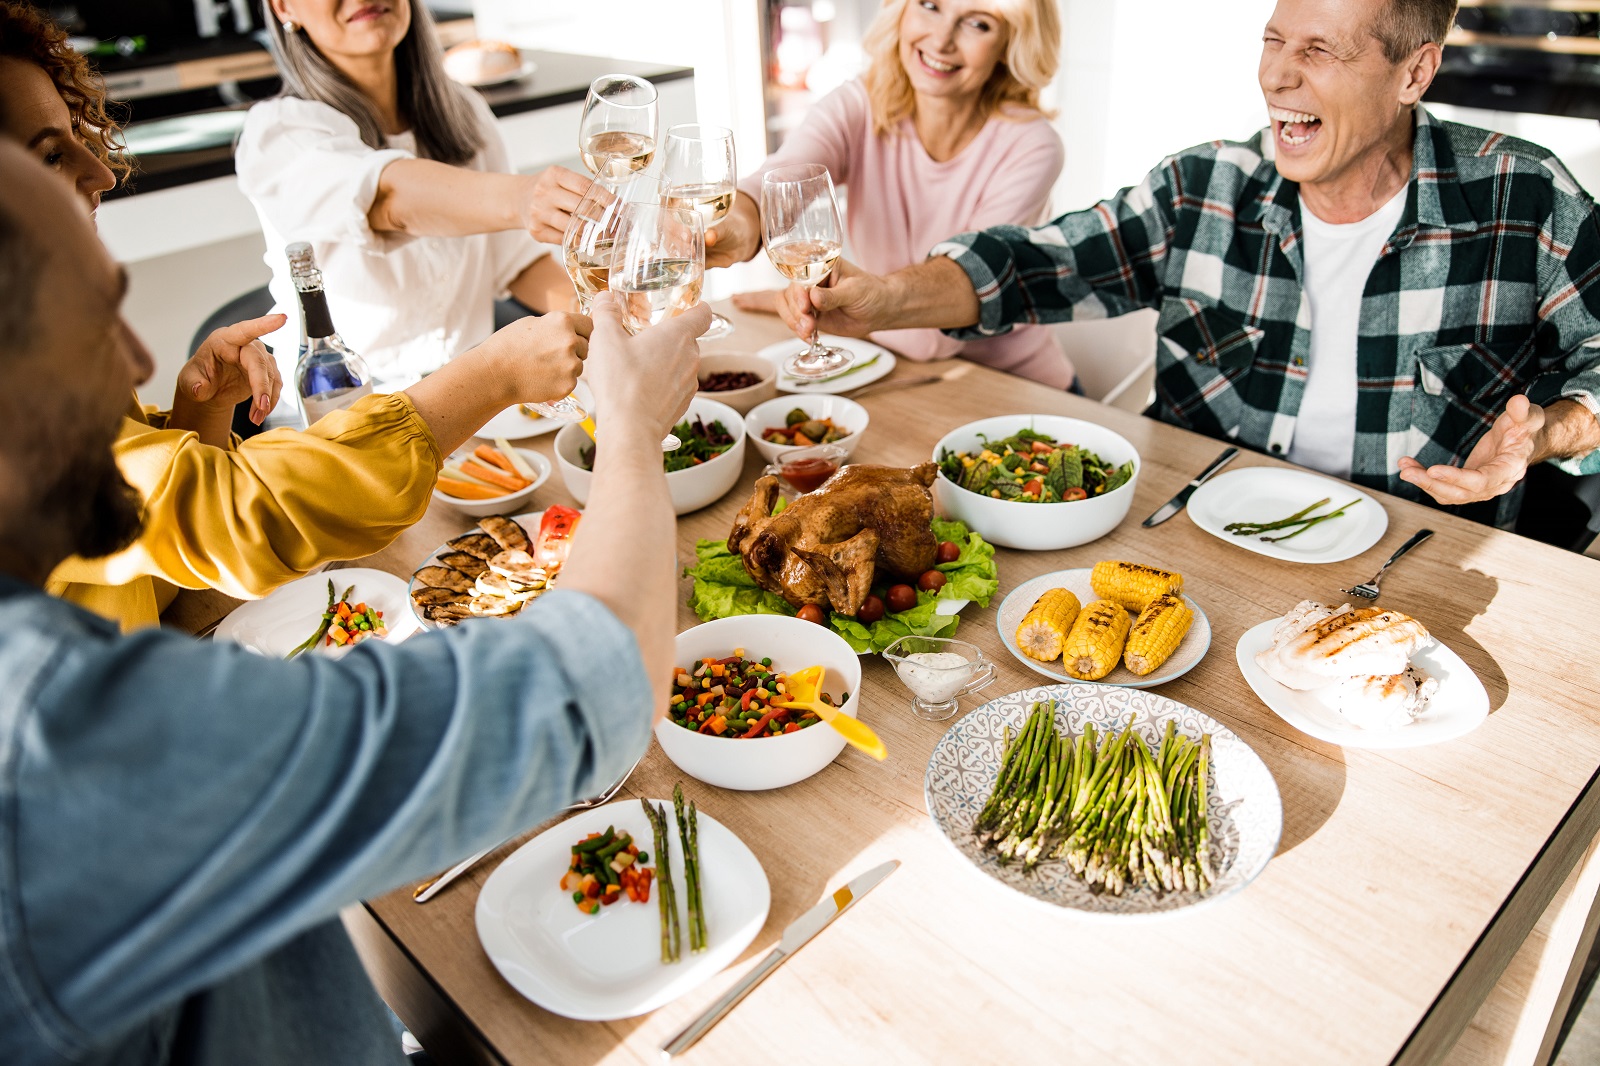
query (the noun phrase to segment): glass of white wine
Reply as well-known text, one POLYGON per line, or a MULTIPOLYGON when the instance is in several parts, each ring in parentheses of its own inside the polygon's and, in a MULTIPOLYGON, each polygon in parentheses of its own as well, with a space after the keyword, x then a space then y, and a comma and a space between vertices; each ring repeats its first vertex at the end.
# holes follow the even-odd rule
MULTIPOLYGON (((676 316, 700 302, 704 270, 704 228, 699 212, 669 207, 659 203, 629 202, 621 210, 608 281, 609 289, 620 297, 625 326, 635 334, 665 319, 676 316)), ((662 442, 663 451, 676 450, 683 443, 671 433, 662 442)))
MULTIPOLYGON (((664 166, 663 170, 664 202, 670 207, 694 210, 700 214, 706 230, 712 230, 726 217, 736 197, 735 180, 737 172, 732 131, 724 127, 696 124, 684 124, 669 128, 663 143, 664 166)), ((732 334, 734 326, 726 317, 713 312, 712 323, 700 340, 713 340, 732 334)))
MULTIPOLYGON (((842 252, 842 227, 830 174, 825 166, 818 164, 800 164, 773 169, 763 177, 761 209, 764 241, 769 259, 782 275, 809 289, 821 283, 831 272, 842 252)), ((849 350, 822 345, 814 335, 806 349, 786 359, 783 370, 800 379, 824 377, 851 366, 855 355, 849 350)))
POLYGON ((610 74, 594 79, 589 88, 580 123, 579 140, 580 155, 588 169, 599 178, 616 183, 649 167, 656 153, 658 122, 658 93, 650 81, 630 75, 610 74))

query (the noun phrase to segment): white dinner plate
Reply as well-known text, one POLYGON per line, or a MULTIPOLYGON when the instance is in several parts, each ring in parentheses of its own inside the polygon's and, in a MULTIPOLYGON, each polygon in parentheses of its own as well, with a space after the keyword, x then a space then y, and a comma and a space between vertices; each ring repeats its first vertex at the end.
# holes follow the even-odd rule
POLYGON ((1134 688, 1152 687, 1174 679, 1186 673, 1200 661, 1211 644, 1211 628, 1206 613, 1186 594, 1182 598, 1194 613, 1194 620, 1172 655, 1156 670, 1142 677, 1135 674, 1120 662, 1106 677, 1097 682, 1085 682, 1067 675, 1059 659, 1047 664, 1026 656, 1017 645, 1015 637, 1016 630, 1032 605, 1043 593, 1052 588, 1065 588, 1073 592, 1084 606, 1097 598, 1090 584, 1091 568, 1077 568, 1042 575, 1024 582, 1007 595, 996 612, 996 622, 999 633, 1007 648, 1020 662, 1044 676, 1067 683, 1115 685, 1134 688))
POLYGON ((690 953, 687 931, 687 892, 671 799, 650 801, 664 806, 682 938, 682 956, 676 964, 660 961, 659 882, 653 879, 648 903, 621 900, 592 916, 580 912, 559 882, 569 867, 572 846, 590 832, 603 832, 609 826, 628 832, 656 866, 657 857, 651 828, 639 801, 630 799, 579 813, 527 842, 495 869, 480 891, 475 913, 478 936, 490 961, 515 990, 545 1009, 572 1019, 595 1021, 626 1018, 652 1011, 701 985, 738 958, 767 920, 771 887, 758 859, 742 841, 703 810, 698 812, 699 847, 703 880, 701 890, 709 946, 700 953, 690 953))
POLYGON ((1201 529, 1238 547, 1281 560, 1306 563, 1332 563, 1355 557, 1379 542, 1387 527, 1387 515, 1381 503, 1356 487, 1305 471, 1272 467, 1254 467, 1222 473, 1205 482, 1189 499, 1187 510, 1192 521, 1201 529), (1225 525, 1241 521, 1268 522, 1286 518, 1326 497, 1330 502, 1316 513, 1327 513, 1359 497, 1360 502, 1347 509, 1341 517, 1317 524, 1293 538, 1276 543, 1264 543, 1259 536, 1238 536, 1225 531, 1225 525))
POLYGON ((481 80, 472 80, 452 78, 461 84, 478 89, 489 88, 507 84, 530 76, 538 70, 536 63, 524 57, 518 70, 481 80))
MULTIPOLYGON (((387 572, 365 568, 346 568, 321 572, 289 582, 262 599, 245 603, 226 616, 213 633, 213 640, 230 640, 260 654, 280 658, 304 642, 317 629, 328 602, 328 582, 333 580, 336 597, 354 585, 353 600, 366 603, 381 611, 389 633, 386 642, 399 643, 422 628, 409 606, 408 581, 387 572)), ((329 647, 324 644, 314 650, 338 658, 349 650, 345 647, 329 647)))
POLYGON ((1219 722, 1192 707, 1153 692, 1077 682, 1029 689, 997 697, 955 722, 936 745, 924 773, 925 804, 936 828, 951 847, 978 871, 1027 897, 1089 917, 1120 920, 1170 913, 1212 903, 1240 891, 1262 871, 1275 853, 1282 830, 1282 801, 1270 770, 1248 745, 1219 722), (1152 748, 1158 748, 1168 723, 1187 738, 1213 737, 1206 807, 1215 880, 1208 893, 1170 892, 1160 896, 1146 885, 1132 888, 1120 896, 1092 891, 1061 859, 1046 859, 1027 872, 1020 863, 1001 864, 994 852, 980 845, 971 827, 994 788, 1008 736, 1014 738, 1027 720, 1034 702, 1055 700, 1055 726, 1060 735, 1076 738, 1090 721, 1100 730, 1119 730, 1131 724, 1152 748))
POLYGON ((793 337, 762 348, 757 354, 778 366, 777 388, 781 391, 798 394, 808 393, 821 394, 843 393, 881 379, 893 371, 897 361, 895 355, 887 349, 868 340, 822 333, 821 340, 824 345, 847 349, 854 353, 857 365, 877 356, 876 362, 856 370, 854 365, 841 372, 841 376, 814 384, 788 374, 782 369, 784 360, 808 347, 805 342, 793 337))
POLYGON ((509 440, 520 440, 553 432, 561 428, 564 423, 559 420, 531 415, 524 412, 522 405, 514 405, 503 410, 477 431, 477 436, 485 438, 503 438, 509 440))
POLYGON ((1356 727, 1335 710, 1324 704, 1314 691, 1295 691, 1271 679, 1254 660, 1257 653, 1271 646, 1273 631, 1281 619, 1273 618, 1254 627, 1241 636, 1235 652, 1242 675, 1261 700, 1282 719, 1303 732, 1318 739, 1350 748, 1390 749, 1425 746, 1456 739, 1476 729, 1486 718, 1490 709, 1487 693, 1479 678, 1457 654, 1435 638, 1431 647, 1412 655, 1410 662, 1440 682, 1426 710, 1408 725, 1391 730, 1369 730, 1356 727))

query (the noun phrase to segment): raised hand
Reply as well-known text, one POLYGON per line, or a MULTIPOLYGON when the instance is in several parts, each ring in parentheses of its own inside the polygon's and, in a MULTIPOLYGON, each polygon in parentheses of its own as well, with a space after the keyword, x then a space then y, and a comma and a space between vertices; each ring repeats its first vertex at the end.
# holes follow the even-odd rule
POLYGON ((524 183, 519 212, 524 227, 536 241, 547 244, 560 245, 573 215, 592 183, 589 177, 559 166, 551 166, 524 183))
POLYGON ((641 428, 655 444, 676 425, 698 389, 699 348, 696 339, 710 324, 711 310, 705 302, 630 337, 624 324, 620 300, 611 292, 597 294, 593 307, 594 325, 586 380, 595 394, 601 435, 641 428))
POLYGON ((1402 457, 1397 464, 1400 478, 1418 487, 1442 504, 1457 505, 1495 498, 1507 492, 1522 480, 1531 464, 1542 459, 1542 433, 1546 419, 1545 409, 1531 402, 1520 393, 1509 400, 1506 409, 1474 447, 1461 468, 1439 465, 1424 467, 1413 457, 1402 457))
POLYGON ((827 279, 813 289, 792 283, 780 296, 776 309, 787 325, 801 338, 811 338, 818 330, 846 336, 864 337, 874 330, 882 328, 889 310, 888 287, 884 278, 864 272, 841 258, 827 279))
POLYGON ((209 334, 178 374, 174 405, 175 413, 190 406, 230 411, 246 399, 252 400, 249 416, 253 424, 260 425, 278 402, 282 383, 275 360, 258 339, 281 328, 287 320, 284 314, 270 314, 259 318, 222 327, 209 334))
POLYGON ((513 390, 512 402, 524 403, 553 402, 570 394, 584 368, 593 324, 588 317, 573 312, 551 312, 517 319, 494 334, 479 346, 498 368, 493 372, 513 390))

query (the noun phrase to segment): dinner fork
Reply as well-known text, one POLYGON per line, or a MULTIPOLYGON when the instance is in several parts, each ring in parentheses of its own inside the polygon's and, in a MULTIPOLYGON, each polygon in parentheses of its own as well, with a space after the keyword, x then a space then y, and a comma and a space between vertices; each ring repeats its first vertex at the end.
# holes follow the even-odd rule
POLYGON ((1414 534, 1393 553, 1374 577, 1367 582, 1342 590, 1346 594, 1374 600, 1379 596, 1379 583, 1384 574, 1397 560, 1432 536, 1434 531, 1427 529, 1421 529, 1414 534))
MULTIPOLYGON (((487 856, 504 845, 505 840, 470 856, 432 880, 417 886, 413 892, 414 902, 421 903, 427 902, 455 880, 475 866, 487 856)), ((563 813, 585 810, 602 805, 610 801, 626 782, 642 760, 642 756, 631 768, 599 796, 583 800, 564 808, 563 813)))

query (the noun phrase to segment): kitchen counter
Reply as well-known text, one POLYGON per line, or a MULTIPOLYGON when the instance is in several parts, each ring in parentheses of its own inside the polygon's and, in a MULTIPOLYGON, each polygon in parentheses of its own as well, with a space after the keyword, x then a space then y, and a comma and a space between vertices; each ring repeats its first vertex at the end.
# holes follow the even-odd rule
MULTIPOLYGON (((249 104, 129 124, 127 142, 137 165, 132 179, 106 195, 108 201, 234 174, 233 147, 249 104)), ((525 50, 524 55, 536 68, 525 78, 480 90, 497 117, 502 118, 583 101, 589 84, 599 75, 615 72, 634 74, 660 84, 692 78, 691 68, 616 60, 603 57, 525 50)))

